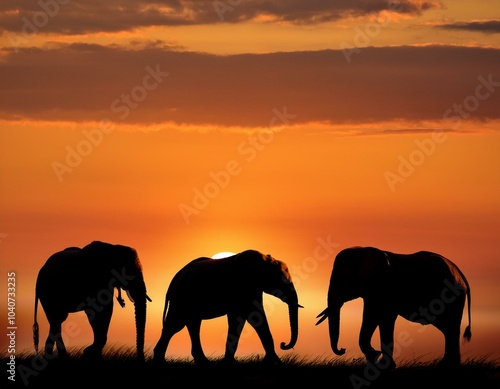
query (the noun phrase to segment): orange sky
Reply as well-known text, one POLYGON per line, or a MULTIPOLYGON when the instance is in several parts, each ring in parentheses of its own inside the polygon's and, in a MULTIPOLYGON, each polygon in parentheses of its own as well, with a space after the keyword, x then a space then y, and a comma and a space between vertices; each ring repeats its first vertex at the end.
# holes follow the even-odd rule
MULTIPOLYGON (((288 263, 302 303, 298 343, 292 353, 312 357, 332 357, 326 325, 315 327, 316 316, 325 306, 334 254, 351 245, 371 245, 394 252, 435 251, 456 262, 468 277, 472 290, 472 343, 462 346, 465 357, 499 356, 500 199, 500 110, 500 38, 500 24, 492 1, 477 1, 471 10, 466 1, 406 1, 396 10, 387 9, 387 2, 374 1, 370 10, 357 0, 345 9, 326 2, 314 2, 310 9, 268 9, 265 2, 245 2, 220 16, 208 1, 193 10, 169 8, 169 0, 161 10, 127 1, 84 6, 75 23, 74 1, 61 6, 32 32, 26 22, 41 20, 40 9, 20 9, 17 2, 5 1, 0 7, 0 86, 0 268, 5 280, 9 271, 17 272, 18 348, 32 350, 33 287, 38 269, 52 253, 69 246, 82 246, 95 239, 136 247, 143 264, 149 294, 153 300, 148 311, 146 346, 153 348, 160 335, 164 294, 172 277, 188 260, 222 251, 260 250, 288 263), (121 3, 121 12, 112 9, 121 3)), ((434 328, 422 327, 397 319, 396 336, 408 332, 415 341, 402 349, 398 359, 433 359, 442 356, 442 337, 434 328)), ((357 342, 362 304, 356 300, 343 308, 340 345, 348 350, 347 358, 361 356, 357 342)), ((109 344, 130 345, 135 341, 132 303, 123 310, 116 306, 109 334, 109 344)), ((276 344, 289 339, 287 308, 273 297, 266 297, 266 308, 276 344)), ((223 354, 226 325, 223 318, 203 323, 202 341, 207 355, 223 354)), ((90 327, 82 313, 71 315, 66 326, 67 346, 83 346, 90 342, 90 327)), ((186 330, 174 337, 166 356, 188 356, 190 345, 186 330)), ((246 328, 237 355, 263 352, 255 333, 246 328)), ((48 331, 43 311, 38 311, 43 341, 48 331)), ((0 322, 5 323, 6 311, 0 312, 0 322)))

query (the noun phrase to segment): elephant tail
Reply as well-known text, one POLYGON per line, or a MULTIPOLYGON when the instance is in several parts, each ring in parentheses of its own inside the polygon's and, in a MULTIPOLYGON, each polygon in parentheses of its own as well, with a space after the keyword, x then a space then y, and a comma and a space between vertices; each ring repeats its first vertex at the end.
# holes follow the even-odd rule
MULTIPOLYGON (((173 285, 175 285, 177 279, 179 278, 182 271, 178 271, 171 281, 166 293, 165 297, 165 301, 163 314, 162 319, 164 323, 166 316, 171 298, 173 285)), ((198 261, 204 258, 199 258, 201 259, 199 259, 193 261, 198 261)))
POLYGON ((35 352, 38 353, 39 337, 39 326, 37 320, 37 315, 38 303, 39 299, 37 294, 35 290, 35 295, 34 316, 34 323, 32 329, 33 327, 33 337, 35 352))
POLYGON ((164 321, 166 317, 166 313, 168 308, 168 303, 169 303, 167 299, 165 302, 163 314, 163 317, 162 315, 163 321, 164 321))
POLYGON ((165 296, 165 301, 163 313, 162 320, 164 322, 166 318, 166 316, 168 309, 170 299, 168 291, 167 290, 166 298, 165 296))
POLYGON ((472 336, 471 329, 471 297, 470 288, 468 283, 465 279, 465 276, 464 279, 466 282, 467 286, 467 290, 466 294, 467 296, 468 310, 468 325, 465 330, 463 336, 466 341, 470 341, 472 336))
POLYGON ((463 336, 464 340, 469 341, 471 340, 472 333, 471 330, 471 293, 469 284, 465 276, 461 270, 457 267, 456 267, 465 284, 466 288, 466 293, 468 308, 468 325, 465 330, 463 336))

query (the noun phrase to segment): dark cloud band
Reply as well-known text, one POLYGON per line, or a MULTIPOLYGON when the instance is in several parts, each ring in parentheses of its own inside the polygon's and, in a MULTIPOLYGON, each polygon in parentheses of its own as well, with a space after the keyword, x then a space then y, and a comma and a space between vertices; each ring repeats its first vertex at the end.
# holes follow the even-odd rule
POLYGON ((350 16, 359 16, 388 10, 394 12, 405 14, 418 14, 426 10, 441 7, 438 0, 421 1, 407 0, 343 0, 339 1, 321 0, 251 0, 217 0, 213 1, 199 0, 184 1, 176 0, 138 1, 109 0, 105 1, 91 0, 49 0, 29 1, 3 0, 0 4, 0 31, 20 34, 27 31, 36 29, 43 33, 54 33, 71 35, 89 33, 127 31, 142 27, 211 24, 224 22, 237 23, 252 21, 264 17, 269 20, 299 24, 313 24, 336 20, 350 16))
POLYGON ((438 28, 452 30, 461 30, 474 32, 491 33, 500 33, 500 20, 488 20, 486 21, 460 22, 453 23, 447 24, 443 24, 436 26, 438 28))
POLYGON ((149 123, 170 121, 181 123, 232 126, 259 126, 268 123, 270 108, 286 106, 297 115, 293 123, 322 122, 338 123, 401 119, 414 120, 442 119, 444 113, 465 102, 470 106, 466 114, 480 120, 499 117, 500 83, 500 50, 447 46, 363 48, 354 61, 347 63, 341 50, 233 55, 223 56, 191 52, 179 52, 156 46, 140 50, 96 45, 74 44, 45 49, 33 48, 5 51, 0 66, 0 114, 4 119, 27 118, 49 120, 122 120, 123 113, 127 107, 126 121, 149 123), (478 91, 480 76, 492 85, 478 91), (148 69, 155 69, 157 87, 150 88, 153 79, 148 69))

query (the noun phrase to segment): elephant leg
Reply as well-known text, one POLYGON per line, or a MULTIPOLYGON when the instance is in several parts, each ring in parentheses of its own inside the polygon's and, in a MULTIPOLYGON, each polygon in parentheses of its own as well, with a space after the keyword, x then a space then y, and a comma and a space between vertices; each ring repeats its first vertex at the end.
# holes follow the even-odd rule
POLYGON ((239 315, 231 313, 227 313, 228 325, 228 333, 225 350, 224 362, 231 363, 235 363, 235 355, 238 345, 239 341, 245 322, 239 315))
POLYGON ((180 321, 172 319, 173 315, 167 315, 167 316, 163 324, 162 330, 160 338, 154 348, 153 353, 153 358, 156 362, 164 361, 165 355, 168 345, 170 341, 173 336, 184 328, 185 324, 180 321))
POLYGON ((382 360, 379 361, 378 365, 385 369, 392 369, 396 367, 395 362, 393 358, 394 344, 394 336, 395 322, 398 315, 385 318, 380 324, 379 328, 380 334, 381 345, 383 356, 382 360))
POLYGON ((58 321, 51 321, 50 323, 49 334, 46 341, 45 346, 45 356, 52 356, 54 349, 54 343, 57 349, 58 356, 63 358, 67 356, 67 352, 66 348, 62 339, 62 332, 61 330, 62 326, 62 322, 58 321))
POLYGON ((362 325, 361 326, 359 338, 359 345, 361 350, 369 363, 375 363, 377 359, 381 352, 374 349, 371 345, 371 340, 376 329, 379 324, 377 315, 375 309, 371 308, 365 301, 365 307, 363 313, 362 325))
POLYGON ((445 367, 455 367, 459 366, 461 361, 460 350, 460 325, 445 323, 439 323, 435 326, 443 333, 445 340, 445 349, 443 358, 440 364, 445 367))
POLYGON ((280 363, 281 361, 275 351, 274 342, 264 310, 261 301, 253 304, 257 307, 257 311, 253 311, 248 315, 247 320, 250 325, 254 328, 258 335, 264 348, 265 352, 264 362, 273 364, 276 363, 280 363))
POLYGON ((191 320, 186 324, 191 340, 192 345, 191 349, 191 353, 193 357, 196 364, 199 365, 207 364, 208 360, 205 355, 202 348, 201 343, 200 335, 201 325, 201 319, 194 319, 196 320, 191 320))
POLYGON ((56 346, 59 357, 67 357, 67 351, 62 338, 62 324, 67 318, 68 314, 56 314, 50 313, 47 315, 49 323, 49 333, 45 343, 44 351, 46 356, 52 356, 54 351, 54 345, 56 346))
POLYGON ((86 310, 85 312, 89 318, 89 322, 92 328, 94 336, 94 340, 93 344, 89 346, 84 350, 84 354, 89 357, 98 357, 102 356, 102 351, 107 341, 107 337, 109 326, 111 319, 113 308, 113 304, 104 305, 102 310, 99 313, 94 310, 86 310))
POLYGON ((61 323, 58 323, 50 322, 49 333, 46 340, 44 350, 45 356, 49 356, 53 355, 56 336, 61 333, 61 323))

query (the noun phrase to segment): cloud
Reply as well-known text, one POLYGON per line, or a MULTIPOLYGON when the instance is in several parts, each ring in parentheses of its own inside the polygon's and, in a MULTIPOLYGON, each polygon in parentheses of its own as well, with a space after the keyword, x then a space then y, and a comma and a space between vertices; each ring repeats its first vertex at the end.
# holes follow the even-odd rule
POLYGON ((454 30, 462 30, 475 32, 490 33, 500 33, 500 20, 486 20, 482 21, 460 22, 442 24, 435 26, 436 28, 454 30))
POLYGON ((241 0, 216 0, 212 1, 200 0, 185 1, 175 0, 138 1, 126 0, 108 0, 104 1, 92 0, 40 0, 36 2, 30 1, 3 0, 0 4, 0 31, 21 34, 39 33, 78 34, 132 30, 140 27, 209 24, 224 22, 237 23, 259 20, 265 20, 303 24, 312 24, 332 21, 351 16, 360 16, 390 10, 395 13, 417 15, 424 11, 441 7, 441 1, 399 0, 390 1, 384 0, 343 0, 339 1, 321 0, 278 0, 274 1, 262 0, 245 1, 241 0))
POLYGON ((393 120, 442 120, 446 112, 451 124, 455 125, 463 119, 487 120, 499 118, 500 84, 500 49, 445 46, 363 48, 349 64, 341 50, 332 50, 232 55, 223 56, 203 53, 174 51, 160 46, 136 48, 82 44, 72 44, 41 48, 23 48, 18 51, 4 50, 0 67, 0 82, 3 92, 0 96, 0 116, 10 120, 96 121, 107 120, 123 124, 142 123, 146 126, 167 121, 181 125, 244 126, 268 126, 273 109, 282 110, 284 106, 290 114, 294 114, 294 124, 313 122, 342 123, 362 123, 393 120), (486 82, 489 86, 479 86, 486 82))

